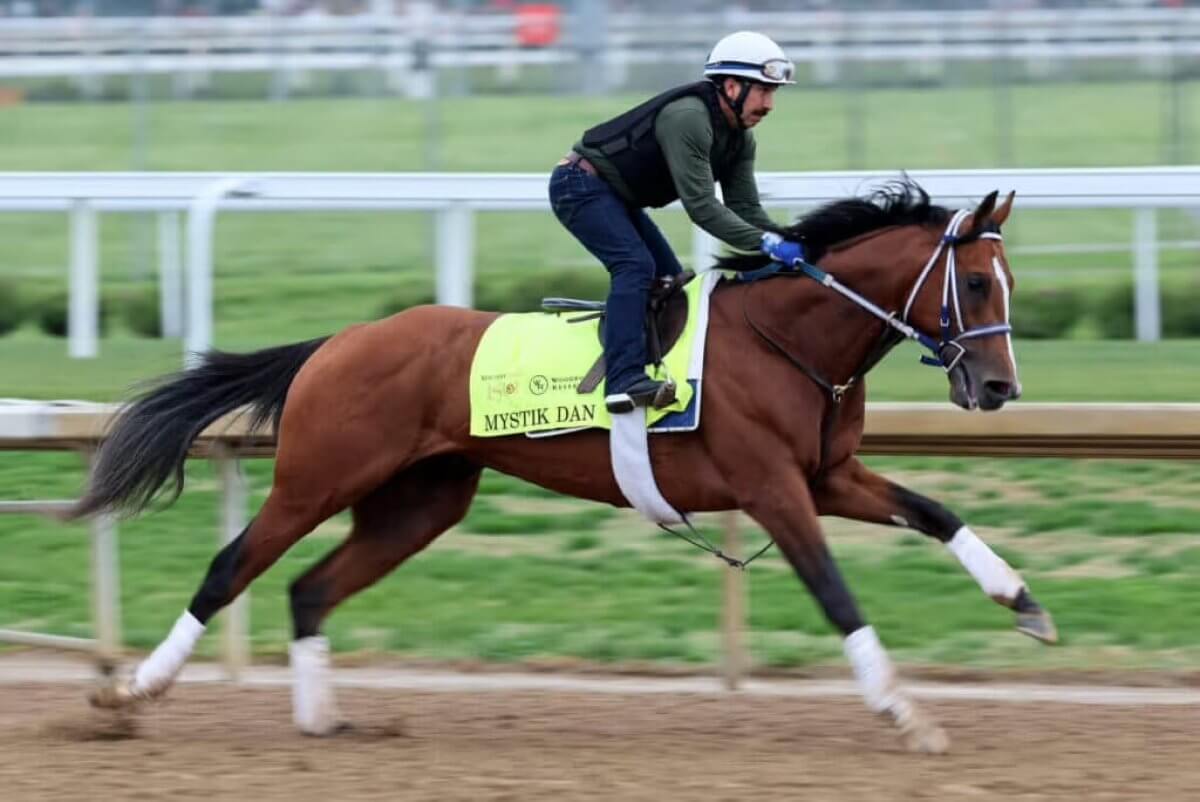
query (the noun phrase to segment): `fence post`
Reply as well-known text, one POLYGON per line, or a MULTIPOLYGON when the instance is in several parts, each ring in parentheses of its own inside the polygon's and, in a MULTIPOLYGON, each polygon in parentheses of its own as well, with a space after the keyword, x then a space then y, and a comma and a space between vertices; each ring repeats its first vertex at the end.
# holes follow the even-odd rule
MULTIPOLYGON (((92 580, 92 604, 95 641, 95 651, 99 666, 115 666, 121 651, 120 594, 119 551, 117 529, 114 517, 107 513, 100 513, 93 517, 90 526, 92 580)), ((89 472, 94 465, 96 452, 90 451, 84 456, 89 472)))
POLYGON ((466 203, 455 203, 436 212, 437 267, 436 284, 437 303, 470 308, 473 304, 474 221, 472 211, 466 203))
POLYGON ((93 620, 95 631, 97 656, 102 664, 115 665, 121 650, 119 554, 117 530, 114 520, 110 515, 100 514, 95 517, 91 524, 91 555, 93 578, 93 620))
MULTIPOLYGON (((247 487, 238 460, 225 446, 218 444, 213 446, 213 455, 219 472, 221 488, 221 527, 219 535, 221 547, 228 544, 240 535, 246 525, 247 487)), ((249 635, 249 589, 247 588, 226 608, 222 625, 223 659, 228 677, 236 681, 250 662, 249 635)))
POLYGON ((160 318, 163 337, 180 337, 183 332, 183 310, 184 298, 183 293, 180 230, 180 214, 176 210, 158 213, 158 244, 160 275, 160 318))
MULTIPOLYGON (((744 640, 746 609, 745 592, 745 570, 723 566, 722 645, 722 675, 725 687, 729 690, 737 690, 748 665, 744 640)), ((725 527, 722 551, 732 558, 740 560, 741 550, 740 535, 738 527, 738 511, 734 510, 725 513, 725 527)))
POLYGON ((1135 326, 1136 336, 1139 341, 1157 341, 1161 336, 1160 298, 1158 272, 1157 219, 1155 208, 1138 208, 1135 213, 1134 258, 1135 282, 1135 326))
POLYGON ((711 267, 715 264, 717 253, 717 241, 709 234, 697 226, 693 226, 692 251, 692 269, 698 273, 711 267))
POLYGON ((94 358, 98 352, 99 308, 100 303, 98 269, 98 226, 96 209, 84 199, 73 202, 70 215, 71 241, 68 317, 69 355, 74 358, 94 358))
POLYGON ((189 367, 211 346, 213 326, 213 243, 217 205, 228 195, 248 196, 254 193, 243 186, 253 179, 249 176, 229 176, 214 181, 206 186, 191 202, 188 213, 187 274, 187 310, 184 343, 184 361, 189 367))

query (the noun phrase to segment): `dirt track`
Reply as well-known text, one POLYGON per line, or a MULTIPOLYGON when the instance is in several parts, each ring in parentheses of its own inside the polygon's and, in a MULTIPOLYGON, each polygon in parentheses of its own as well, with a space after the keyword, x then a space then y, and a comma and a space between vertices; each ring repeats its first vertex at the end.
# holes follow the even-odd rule
POLYGON ((358 725, 354 732, 326 740, 293 734, 287 690, 202 684, 179 686, 170 699, 125 722, 86 707, 83 685, 0 685, 0 798, 7 800, 85 799, 422 800, 797 800, 983 799, 1200 800, 1200 713, 1194 705, 1132 707, 945 701, 924 702, 952 736, 952 754, 933 758, 906 754, 889 730, 852 699, 820 700, 675 694, 634 695, 512 691, 426 692, 343 688, 340 698, 345 715, 358 725))

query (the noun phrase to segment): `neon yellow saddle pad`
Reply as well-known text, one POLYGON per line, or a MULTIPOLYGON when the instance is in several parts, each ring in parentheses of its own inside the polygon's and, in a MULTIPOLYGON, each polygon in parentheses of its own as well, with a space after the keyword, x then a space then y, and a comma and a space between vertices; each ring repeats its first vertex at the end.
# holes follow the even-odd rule
MULTIPOLYGON (((570 322, 586 312, 545 313, 502 314, 487 329, 475 353, 470 372, 471 436, 487 437, 610 426, 610 417, 603 403, 603 382, 590 394, 579 394, 576 387, 602 352, 598 336, 598 321, 570 322)), ((672 378, 677 386, 676 402, 663 410, 648 410, 647 419, 650 426, 691 409, 698 425, 698 397, 708 297, 717 276, 708 273, 685 287, 690 307, 684 332, 665 358, 660 369, 646 368, 654 378, 672 378)), ((680 425, 677 429, 693 430, 695 425, 680 425)))

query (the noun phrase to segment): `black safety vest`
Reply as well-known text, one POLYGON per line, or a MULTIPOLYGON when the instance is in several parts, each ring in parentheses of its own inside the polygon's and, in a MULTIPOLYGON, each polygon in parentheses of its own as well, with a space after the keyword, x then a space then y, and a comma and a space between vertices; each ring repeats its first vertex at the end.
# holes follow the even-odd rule
MULTIPOLYGON (((666 91, 619 115, 586 131, 582 139, 583 146, 601 151, 617 171, 633 196, 635 205, 642 207, 662 207, 678 199, 678 194, 664 155, 653 132, 659 111, 671 102, 692 95, 700 97, 708 108, 714 132, 721 126, 729 127, 719 104, 716 85, 709 81, 700 81, 666 91)), ((740 151, 745 139, 744 130, 735 129, 727 147, 731 153, 717 153, 718 139, 715 135, 710 159, 715 179, 719 181, 726 166, 732 163, 731 154, 740 151)))

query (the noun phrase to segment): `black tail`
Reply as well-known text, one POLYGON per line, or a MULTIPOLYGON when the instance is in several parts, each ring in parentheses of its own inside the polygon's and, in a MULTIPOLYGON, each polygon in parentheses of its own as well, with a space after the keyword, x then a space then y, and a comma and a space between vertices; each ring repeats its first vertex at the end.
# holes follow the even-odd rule
POLYGON ((321 338, 244 354, 211 351, 205 354, 201 364, 155 381, 149 389, 122 407, 99 449, 86 494, 63 516, 68 520, 100 512, 112 512, 132 515, 144 509, 173 473, 176 482, 171 502, 182 492, 185 460, 192 442, 209 425, 234 409, 250 406, 250 427, 256 428, 270 421, 277 429, 290 385, 302 366, 328 338, 321 338))

